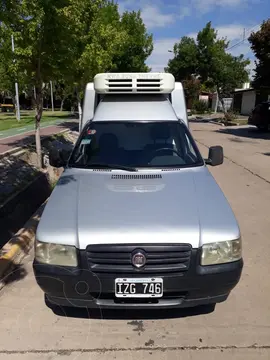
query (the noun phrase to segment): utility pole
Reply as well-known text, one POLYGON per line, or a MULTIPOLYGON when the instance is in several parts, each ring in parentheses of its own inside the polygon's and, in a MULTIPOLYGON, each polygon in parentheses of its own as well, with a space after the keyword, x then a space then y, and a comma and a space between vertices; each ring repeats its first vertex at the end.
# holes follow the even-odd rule
POLYGON ((54 112, 54 105, 53 92, 52 81, 50 81, 51 91, 51 100, 52 112, 54 112))
MULTIPOLYGON (((20 121, 20 108, 19 97, 19 93, 18 84, 16 80, 15 84, 16 102, 17 111, 16 112, 17 121, 20 121)), ((13 54, 15 50, 14 43, 14 39, 13 35, 11 35, 12 49, 13 54)), ((13 62, 15 62, 15 59, 13 59, 13 62)))

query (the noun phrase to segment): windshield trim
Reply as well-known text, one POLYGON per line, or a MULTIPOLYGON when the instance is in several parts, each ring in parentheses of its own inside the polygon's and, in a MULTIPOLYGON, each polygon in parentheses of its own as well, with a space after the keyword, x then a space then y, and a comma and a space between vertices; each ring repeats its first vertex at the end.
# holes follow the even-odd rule
MULTIPOLYGON (((71 163, 71 158, 72 160, 74 154, 78 148, 82 138, 87 128, 93 124, 104 124, 108 123, 110 124, 117 123, 115 124, 122 123, 147 123, 152 124, 157 123, 161 124, 162 123, 175 123, 179 124, 179 126, 183 127, 194 150, 197 158, 197 162, 193 164, 189 164, 179 165, 180 164, 172 165, 174 164, 160 166, 156 165, 140 166, 129 166, 135 169, 141 170, 154 169, 160 170, 165 169, 178 169, 195 168, 205 166, 205 162, 193 137, 188 127, 180 120, 120 120, 108 120, 96 121, 92 119, 87 122, 83 128, 77 140, 67 164, 67 168, 78 168, 85 169, 88 167, 80 166, 71 163)), ((110 169, 113 170, 118 170, 116 169, 110 169)))

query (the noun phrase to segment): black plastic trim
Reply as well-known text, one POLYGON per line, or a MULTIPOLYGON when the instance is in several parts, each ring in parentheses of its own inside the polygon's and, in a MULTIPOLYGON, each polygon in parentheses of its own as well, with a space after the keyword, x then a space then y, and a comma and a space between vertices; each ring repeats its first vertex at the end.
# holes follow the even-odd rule
POLYGON ((112 272, 119 273, 134 273, 134 268, 132 264, 132 255, 137 251, 144 253, 146 257, 146 265, 139 269, 135 269, 138 272, 151 274, 160 273, 170 273, 186 271, 189 269, 192 252, 191 253, 192 248, 190 244, 161 244, 157 245, 153 244, 116 244, 112 245, 89 245, 86 249, 87 260, 91 270, 96 273, 108 273, 112 272))

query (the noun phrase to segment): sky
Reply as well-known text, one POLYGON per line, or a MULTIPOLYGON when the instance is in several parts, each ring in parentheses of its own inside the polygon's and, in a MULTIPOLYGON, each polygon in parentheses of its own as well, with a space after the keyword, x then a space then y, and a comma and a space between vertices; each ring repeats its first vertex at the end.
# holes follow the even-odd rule
POLYGON ((154 49, 152 54, 146 62, 151 67, 152 71, 163 71, 169 59, 174 55, 167 50, 172 50, 175 43, 179 41, 182 36, 191 36, 196 37, 197 33, 205 26, 208 21, 212 21, 212 26, 217 30, 220 37, 226 37, 230 42, 230 46, 236 45, 229 51, 234 55, 243 54, 251 60, 250 70, 254 69, 254 56, 251 50, 247 39, 250 33, 259 29, 262 21, 270 17, 270 4, 269 0, 118 0, 119 8, 121 13, 126 10, 141 10, 141 15, 148 30, 148 32, 153 34, 154 40, 154 49), (244 37, 246 40, 238 44, 244 37))

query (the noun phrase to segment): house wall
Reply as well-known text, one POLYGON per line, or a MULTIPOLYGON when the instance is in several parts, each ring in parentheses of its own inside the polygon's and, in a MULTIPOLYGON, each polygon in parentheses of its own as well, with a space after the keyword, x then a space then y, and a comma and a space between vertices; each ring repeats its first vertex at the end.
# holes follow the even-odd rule
POLYGON ((237 93, 234 93, 233 98, 233 110, 238 113, 240 114, 241 113, 241 109, 242 103, 243 93, 241 92, 237 93))
POLYGON ((244 115, 250 115, 253 108, 255 107, 256 95, 255 91, 246 91, 248 92, 243 92, 241 108, 241 114, 244 115))
POLYGON ((217 95, 215 92, 212 97, 212 107, 211 105, 212 111, 216 112, 217 110, 217 95))
POLYGON ((208 103, 209 101, 209 96, 207 95, 199 95, 199 99, 200 101, 204 101, 208 103))

